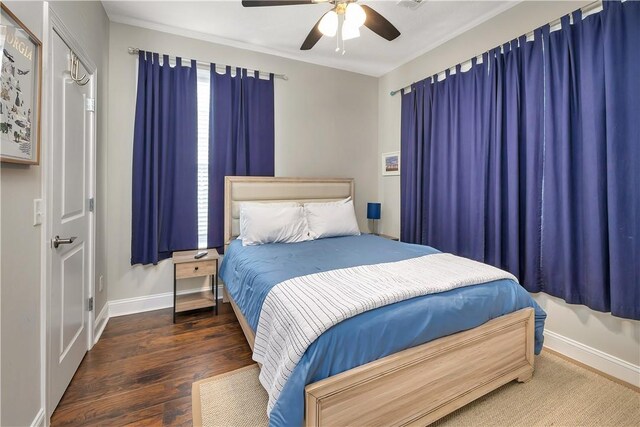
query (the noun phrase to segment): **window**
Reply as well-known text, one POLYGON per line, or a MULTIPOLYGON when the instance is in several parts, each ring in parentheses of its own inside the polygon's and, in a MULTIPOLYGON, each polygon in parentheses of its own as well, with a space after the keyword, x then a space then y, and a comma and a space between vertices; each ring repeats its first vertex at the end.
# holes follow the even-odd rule
POLYGON ((208 167, 209 157, 208 153, 209 147, 209 125, 210 91, 210 78, 209 69, 205 68, 197 68, 197 99, 198 117, 197 176, 197 198, 198 248, 205 248, 209 245, 207 241, 208 227, 208 167))

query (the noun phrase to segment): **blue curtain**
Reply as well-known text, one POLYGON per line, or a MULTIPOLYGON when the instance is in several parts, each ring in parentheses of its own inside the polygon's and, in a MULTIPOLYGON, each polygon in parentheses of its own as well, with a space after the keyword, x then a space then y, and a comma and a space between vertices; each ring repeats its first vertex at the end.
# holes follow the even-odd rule
POLYGON ((529 291, 538 291, 540 284, 539 270, 542 172, 541 168, 543 121, 543 63, 541 30, 534 33, 534 40, 527 42, 524 36, 503 45, 501 55, 498 48, 491 51, 489 57, 488 89, 486 93, 490 117, 486 124, 489 128, 488 147, 486 154, 486 188, 479 189, 485 194, 484 261, 512 272, 529 291))
POLYGON ((483 161, 487 148, 486 131, 481 128, 487 117, 488 112, 484 103, 484 78, 487 68, 474 62, 470 71, 462 73, 459 66, 453 76, 447 70, 445 80, 439 81, 433 76, 430 125, 425 134, 425 149, 428 161, 426 165, 426 180, 423 186, 423 194, 426 199, 424 241, 447 252, 452 252, 475 259, 483 259, 483 194, 482 190, 485 165, 483 161))
POLYGON ((218 74, 215 69, 215 64, 211 64, 210 124, 209 157, 209 185, 208 246, 218 248, 224 246, 224 176, 274 176, 274 75, 270 74, 269 79, 260 79, 257 71, 249 76, 246 69, 236 68, 234 76, 231 72, 231 68, 227 66, 225 74, 218 74))
POLYGON ((182 66, 181 59, 177 58, 175 67, 170 67, 168 55, 160 62, 158 54, 140 51, 139 64, 133 151, 131 264, 154 264, 163 259, 170 257, 173 251, 197 248, 197 212, 196 208, 197 192, 197 113, 196 64, 193 60, 190 67, 182 66))
POLYGON ((640 3, 629 1, 625 3, 604 2, 604 12, 582 19, 580 11, 574 12, 572 26, 567 15, 561 19, 562 29, 552 33, 545 32, 546 90, 546 126, 544 150, 544 197, 542 230, 542 258, 543 290, 573 303, 581 304, 622 317, 640 318, 640 148, 640 3))
POLYGON ((425 134, 430 135, 431 117, 432 84, 424 80, 412 85, 411 90, 407 95, 402 89, 401 142, 401 161, 402 169, 400 179, 401 183, 401 234, 400 239, 405 242, 422 243, 426 242, 426 224, 429 218, 426 216, 427 198, 423 196, 423 186, 427 181, 426 173, 429 163, 428 152, 425 148, 425 134))
POLYGON ((403 241, 432 245, 442 250, 500 266, 536 285, 538 268, 527 262, 527 253, 537 258, 539 251, 540 186, 536 168, 540 160, 541 149, 536 143, 542 131, 542 59, 541 55, 542 41, 527 42, 522 38, 505 45, 503 55, 496 49, 484 55, 481 65, 473 58, 470 71, 461 72, 459 66, 454 74, 446 73, 446 78, 438 82, 436 77, 413 85, 411 92, 402 95, 402 118, 401 235, 403 241), (535 218, 532 224, 521 220, 535 218))
POLYGON ((430 244, 443 250, 456 252, 472 258, 482 258, 482 239, 465 239, 467 233, 481 233, 482 209, 482 197, 476 190, 483 172, 482 154, 486 147, 486 140, 479 127, 484 117, 482 76, 486 68, 476 64, 475 59, 471 70, 465 73, 447 74, 447 78, 440 82, 435 76, 412 85, 411 91, 402 95, 401 154, 402 171, 401 176, 401 240, 414 243, 430 244))
POLYGON ((640 320, 640 191, 638 187, 640 182, 640 103, 640 1, 622 3, 606 2, 602 18, 603 22, 605 90, 606 132, 606 186, 608 220, 606 225, 609 236, 609 251, 611 294, 611 311, 613 315, 640 320))
POLYGON ((428 245, 490 263, 514 273, 531 293, 541 291, 621 317, 640 318, 640 128, 640 2, 604 2, 604 11, 582 19, 580 12, 573 13, 573 26, 568 15, 561 19, 562 30, 551 32, 548 25, 535 30, 533 42, 521 37, 485 54, 481 65, 473 64, 470 71, 448 76, 443 82, 419 82, 402 97, 401 142, 402 153, 401 194, 401 240, 428 245))

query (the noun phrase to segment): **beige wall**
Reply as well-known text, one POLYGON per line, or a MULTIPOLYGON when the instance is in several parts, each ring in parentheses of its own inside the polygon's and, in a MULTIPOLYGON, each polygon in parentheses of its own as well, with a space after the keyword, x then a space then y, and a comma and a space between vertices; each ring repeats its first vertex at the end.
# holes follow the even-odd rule
POLYGON ((157 294, 172 291, 172 270, 170 261, 161 262, 158 266, 130 266, 132 146, 137 72, 136 57, 128 54, 127 48, 131 46, 167 54, 288 74, 289 81, 275 79, 275 175, 283 176, 354 177, 356 184, 356 206, 361 228, 366 229, 366 202, 377 196, 376 171, 369 166, 376 160, 377 132, 377 79, 357 74, 154 31, 120 24, 112 23, 110 34, 110 93, 108 161, 110 168, 108 180, 108 250, 109 301, 157 294))
MULTIPOLYGON (((612 316, 608 313, 604 313, 592 310, 585 306, 568 304, 561 299, 542 293, 532 295, 538 303, 547 313, 546 330, 550 331, 606 353, 636 366, 640 366, 640 321, 636 321, 612 316)), ((639 380, 636 374, 636 386, 639 380)))
MULTIPOLYGON (((42 320, 41 303, 41 252, 44 242, 41 235, 41 227, 32 225, 33 199, 42 198, 42 166, 20 166, 0 163, 0 305, 1 351, 0 374, 1 379, 0 398, 0 425, 31 425, 42 407, 41 396, 42 373, 41 368, 41 324, 42 320)), ((108 20, 100 2, 55 2, 50 5, 84 47, 97 65, 105 81, 100 84, 98 90, 99 94, 105 93, 107 63, 106 46, 108 39, 108 20)), ((10 10, 44 43, 43 37, 45 1, 4 1, 10 10)), ((103 111, 98 120, 98 156, 104 144, 106 128, 99 122, 106 122, 106 97, 98 100, 98 109, 103 111)), ((104 271, 104 249, 97 260, 98 271, 104 271)), ((97 297, 98 305, 106 303, 106 291, 97 297)), ((43 131, 42 138, 43 148, 52 142, 43 131)), ((103 163, 99 168, 99 173, 105 172, 103 163)), ((100 180, 99 187, 104 185, 104 180, 100 180)))
MULTIPOLYGON (((0 289, 1 365, 0 369, 1 385, 0 394, 0 425, 31 425, 41 407, 40 383, 41 379, 41 315, 40 311, 41 295, 41 244, 41 228, 32 226, 33 199, 41 197, 41 182, 42 168, 38 166, 23 166, 0 163, 0 289)), ((5 5, 42 41, 43 32, 43 2, 27 3, 6 0, 5 5)))
MULTIPOLYGON (((378 153, 400 150, 400 116, 401 112, 400 95, 390 96, 389 92, 441 71, 536 28, 586 4, 591 1, 576 1, 572 2, 523 2, 502 14, 379 78, 378 93, 379 110, 378 133, 379 140, 378 153)), ((619 358, 635 365, 640 365, 640 322, 617 318, 605 313, 599 313, 582 306, 570 305, 557 298, 550 297, 545 294, 540 294, 534 297, 549 314, 546 325, 548 330, 619 358)), ((398 176, 382 177, 378 173, 379 195, 382 205, 381 232, 398 236, 400 225, 400 180, 398 176)), ((379 169, 379 159, 372 164, 379 169)))

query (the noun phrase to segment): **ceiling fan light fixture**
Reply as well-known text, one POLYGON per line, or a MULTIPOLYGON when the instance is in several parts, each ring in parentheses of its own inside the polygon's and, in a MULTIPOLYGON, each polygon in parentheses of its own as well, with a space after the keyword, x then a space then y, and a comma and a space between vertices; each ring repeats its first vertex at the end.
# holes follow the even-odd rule
POLYGON ((333 37, 336 35, 338 26, 338 15, 334 10, 330 10, 332 11, 327 12, 320 21, 318 25, 318 30, 324 35, 328 37, 333 37))
POLYGON ((348 40, 356 38, 360 36, 360 34, 359 27, 352 22, 353 21, 346 20, 343 22, 342 31, 342 39, 344 40, 348 40))
POLYGON ((365 24, 366 18, 366 13, 360 5, 356 3, 349 3, 346 8, 345 16, 345 20, 358 28, 365 24))

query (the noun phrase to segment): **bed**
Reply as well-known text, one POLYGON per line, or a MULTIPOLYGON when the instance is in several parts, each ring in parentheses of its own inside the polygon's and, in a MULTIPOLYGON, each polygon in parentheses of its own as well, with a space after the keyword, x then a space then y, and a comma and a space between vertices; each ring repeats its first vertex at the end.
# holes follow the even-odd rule
MULTIPOLYGON (((534 353, 540 352, 545 314, 522 287, 510 280, 497 280, 492 282, 410 299, 367 311, 345 320, 325 332, 309 347, 284 386, 270 414, 270 425, 426 425, 512 380, 523 382, 531 379, 534 368, 534 353)), ((272 244, 243 247, 237 238, 239 227, 239 206, 241 202, 332 201, 354 196, 354 184, 352 179, 236 177, 227 177, 225 183, 225 255, 219 275, 225 283, 224 298, 231 303, 250 346, 254 350, 255 334, 263 302, 274 285, 288 279, 322 271, 410 259, 439 252, 433 248, 396 242, 370 235, 339 237, 292 244, 272 244)))

